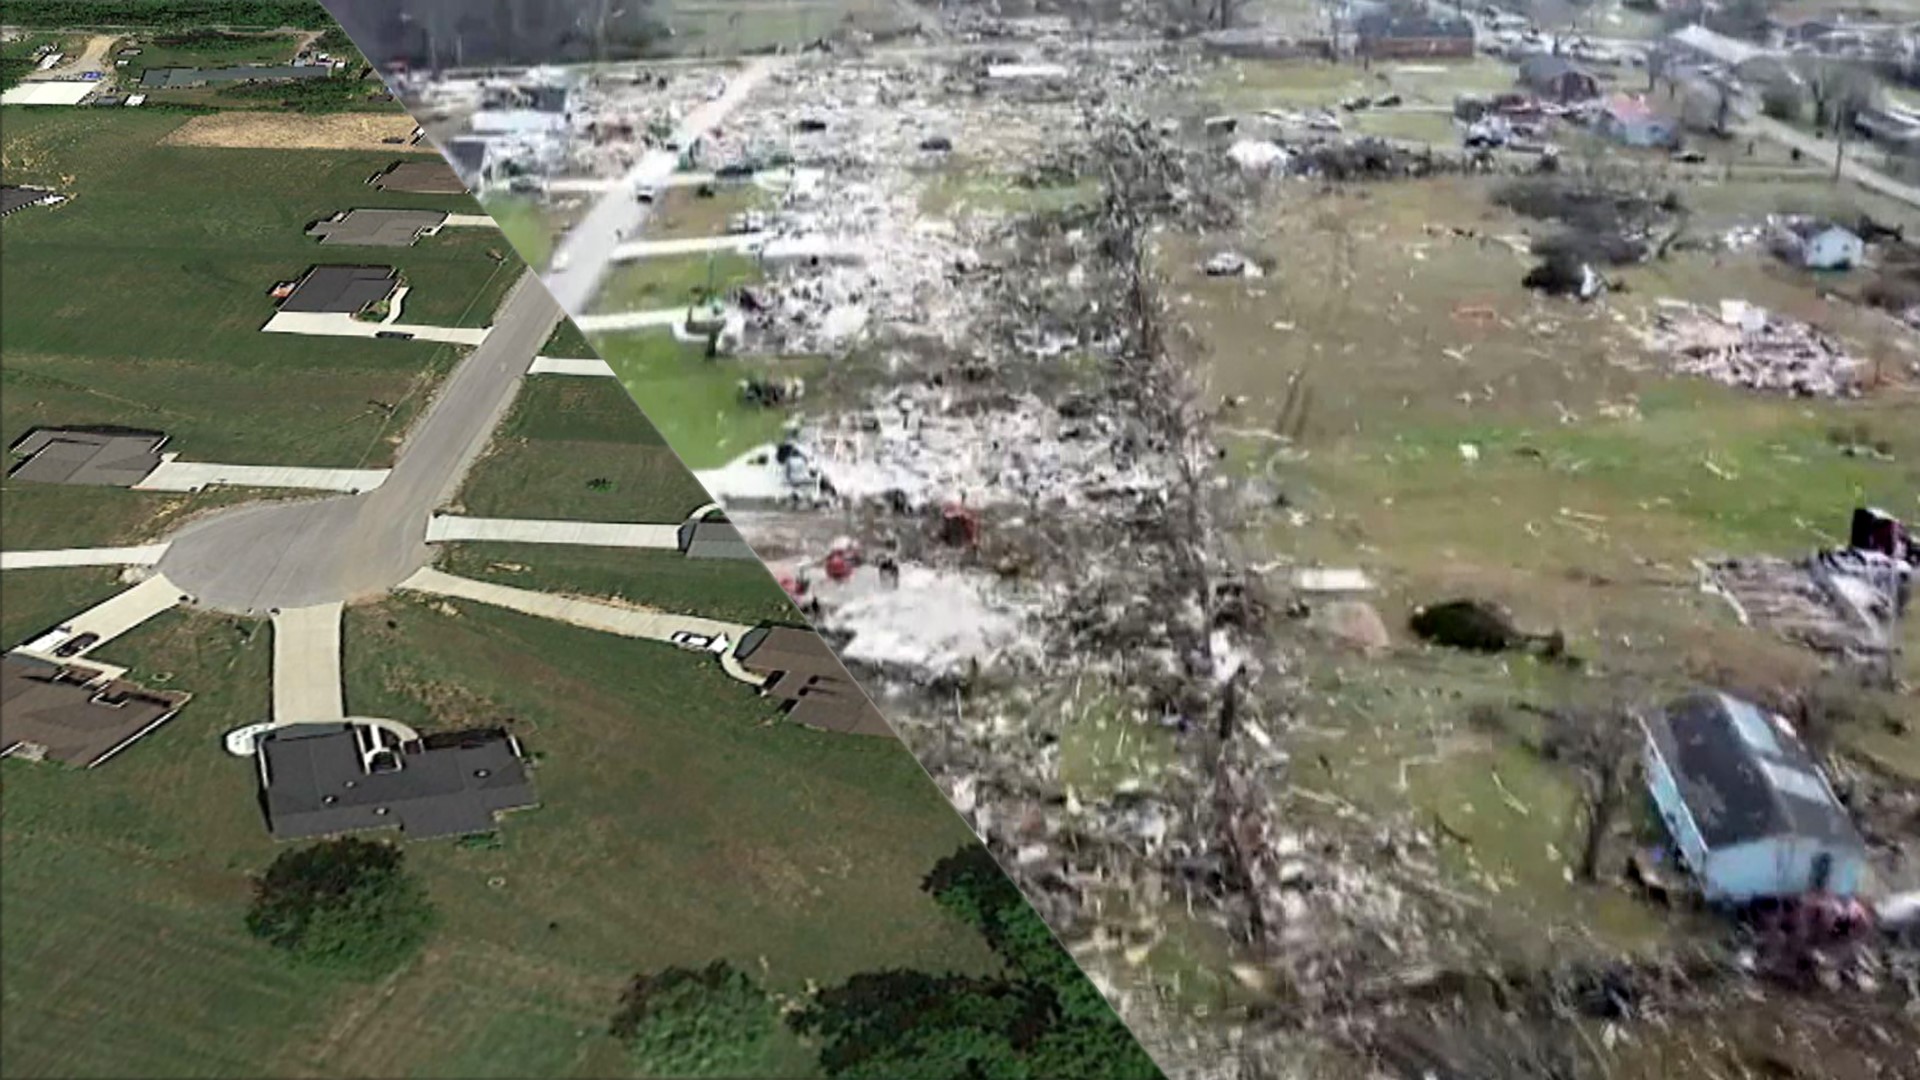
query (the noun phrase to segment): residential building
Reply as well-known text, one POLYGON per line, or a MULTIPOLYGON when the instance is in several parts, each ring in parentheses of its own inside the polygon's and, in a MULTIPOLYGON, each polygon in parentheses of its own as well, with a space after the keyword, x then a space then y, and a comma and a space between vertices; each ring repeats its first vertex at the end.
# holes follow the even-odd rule
POLYGON ((314 267, 292 287, 279 304, 279 311, 290 312, 358 314, 390 297, 398 285, 397 273, 392 267, 323 265, 314 267))
POLYGON ((342 212, 310 226, 306 234, 318 238, 322 245, 406 247, 415 244, 420 237, 437 231, 449 216, 445 212, 430 210, 355 209, 342 212))
POLYGON ((144 91, 189 89, 219 84, 299 81, 327 78, 332 74, 330 65, 262 65, 216 68, 150 68, 144 72, 138 84, 144 91))
POLYGON ((0 185, 0 219, 31 206, 53 205, 65 201, 65 197, 51 190, 28 186, 14 185, 0 185))
POLYGON ((1371 10, 1355 19, 1353 29, 1356 55, 1373 59, 1424 57, 1470 57, 1474 54, 1475 40, 1473 24, 1468 20, 1447 15, 1423 7, 1405 6, 1371 10))
POLYGON ((162 432, 110 427, 33 428, 9 449, 13 455, 24 459, 7 473, 13 479, 46 483, 131 487, 141 482, 162 463, 161 449, 169 438, 162 432))
POLYGON ((464 194, 468 190, 457 173, 442 159, 398 162, 373 177, 369 182, 378 189, 423 194, 464 194))
POLYGON ((847 673, 828 645, 813 631, 804 627, 762 626, 746 633, 736 648, 734 658, 749 671, 765 677, 763 691, 789 702, 789 718, 799 723, 831 732, 883 736, 893 735, 884 718, 847 673))
POLYGON ((187 693, 154 690, 117 678, 109 671, 10 653, 0 656, 0 755, 52 760, 82 768, 96 767, 172 718, 189 699, 187 693))
POLYGON ((1563 104, 1593 99, 1601 95, 1600 83, 1597 78, 1565 58, 1548 53, 1538 53, 1521 62, 1518 80, 1538 97, 1563 104))
POLYGON ((262 803, 273 835, 280 839, 326 836, 377 828, 398 827, 411 839, 452 836, 492 831, 499 813, 537 804, 518 741, 501 729, 487 729, 436 735, 403 746, 384 726, 349 721, 344 723, 301 724, 275 728, 259 736, 254 743, 262 790, 262 803))
POLYGON ((1710 901, 1736 904, 1819 891, 1850 897, 1859 887, 1865 867, 1865 848, 1851 820, 1794 731, 1784 719, 1722 692, 1694 694, 1644 722, 1644 763, 1649 790, 1677 850, 1710 901))
POLYGON ((678 540, 679 550, 689 558, 756 559, 756 555, 737 530, 721 515, 711 515, 698 521, 689 521, 680 526, 678 540))

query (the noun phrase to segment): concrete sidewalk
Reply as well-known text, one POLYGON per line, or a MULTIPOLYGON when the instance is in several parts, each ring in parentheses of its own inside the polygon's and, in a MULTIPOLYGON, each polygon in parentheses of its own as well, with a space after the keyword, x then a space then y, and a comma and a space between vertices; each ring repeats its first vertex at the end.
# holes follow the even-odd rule
POLYGON ((453 515, 436 515, 429 520, 426 535, 427 542, 483 541, 678 550, 678 525, 465 517, 453 515))
POLYGON ((150 566, 156 564, 168 549, 168 543, 158 543, 142 546, 57 549, 0 552, 0 570, 17 570, 68 567, 124 566, 150 566))
POLYGON ((583 334, 675 327, 683 324, 689 310, 683 307, 600 315, 582 315, 575 318, 575 323, 583 334))
POLYGON ((751 628, 747 625, 693 616, 678 615, 648 608, 616 605, 608 602, 549 594, 468 579, 425 567, 401 584, 399 588, 446 597, 469 600, 620 636, 671 643, 672 634, 686 632, 711 637, 725 636, 729 643, 728 655, 721 658, 723 667, 737 679, 744 675, 757 687, 762 682, 731 661, 731 650, 751 628))
POLYGON ((163 455, 163 463, 133 488, 137 490, 192 492, 211 486, 260 487, 356 493, 377 488, 389 475, 390 469, 338 469, 280 466, 256 466, 177 461, 175 455, 163 455))
POLYGON ((491 216, 484 214, 449 214, 441 223, 441 227, 495 227, 496 223, 491 216))
POLYGON ((41 648, 22 647, 18 651, 58 662, 77 660, 187 599, 176 585, 163 575, 155 574, 144 581, 63 622, 58 633, 47 635, 31 644, 41 648), (90 633, 96 639, 66 656, 54 656, 53 652, 66 642, 90 633))
POLYGON ((337 602, 282 610, 273 615, 272 719, 275 725, 302 723, 337 723, 345 720, 340 660, 343 604, 337 602))
POLYGON ((599 377, 611 377, 615 375, 614 370, 603 360, 595 358, 591 359, 561 358, 539 356, 534 359, 528 373, 533 375, 546 374, 599 377))
POLYGON ((410 339, 473 346, 482 344, 492 328, 458 328, 412 324, 365 322, 344 313, 318 312, 283 312, 278 312, 261 328, 262 332, 318 336, 375 338, 384 333, 407 335, 410 339))

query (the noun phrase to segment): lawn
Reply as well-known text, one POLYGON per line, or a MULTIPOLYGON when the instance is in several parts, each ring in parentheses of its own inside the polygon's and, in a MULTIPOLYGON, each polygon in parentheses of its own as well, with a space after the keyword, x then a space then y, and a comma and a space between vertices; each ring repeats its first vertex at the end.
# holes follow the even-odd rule
MULTIPOLYGON (((1692 559, 1725 554, 1799 555, 1842 536, 1854 505, 1875 502, 1910 516, 1920 509, 1920 395, 1897 385, 1856 400, 1813 401, 1755 394, 1664 373, 1634 335, 1663 296, 1708 303, 1737 296, 1824 326, 1865 358, 1901 356, 1888 321, 1830 299, 1762 254, 1689 254, 1619 271, 1630 290, 1589 306, 1531 296, 1518 283, 1531 262, 1499 239, 1544 228, 1491 207, 1483 181, 1445 179, 1276 201, 1238 236, 1172 239, 1159 251, 1181 319, 1199 328, 1210 393, 1245 401, 1218 421, 1234 463, 1285 495, 1289 510, 1242 523, 1249 556, 1364 568, 1381 583, 1371 600, 1397 643, 1386 657, 1361 661, 1322 647, 1293 621, 1276 619, 1273 633, 1303 651, 1294 760, 1327 760, 1306 785, 1430 826, 1436 813, 1473 845, 1447 852, 1447 865, 1469 891, 1498 891, 1502 909, 1533 913, 1487 928, 1518 950, 1539 949, 1553 927, 1585 927, 1622 946, 1658 931, 1609 890, 1567 885, 1563 875, 1578 828, 1572 774, 1464 721, 1473 704, 1607 702, 1649 707, 1702 682, 1766 699, 1810 684, 1820 658, 1765 631, 1741 626, 1724 604, 1699 592, 1692 559), (1414 606, 1464 595, 1506 604, 1524 629, 1561 631, 1586 670, 1574 676, 1530 660, 1428 654, 1405 629, 1414 606), (1196 265, 1224 243, 1275 261, 1276 271, 1262 282, 1205 280, 1196 265), (1298 440, 1282 451, 1272 437, 1293 378, 1306 388, 1298 440), (1890 460, 1842 452, 1853 441, 1886 444, 1890 460)), ((1889 763, 1920 761, 1920 732, 1861 743, 1889 763)), ((1686 192, 1708 221, 1720 212, 1720 185, 1686 192)), ((1779 183, 1748 207, 1805 196, 1803 186, 1779 183)))
POLYGON ((735 214, 765 206, 772 201, 772 194, 752 183, 717 184, 713 196, 701 197, 695 188, 677 187, 668 189, 648 217, 644 232, 645 238, 653 240, 703 237, 725 234, 730 217, 735 214))
POLYGON ((530 544, 462 543, 447 546, 438 565, 454 574, 535 590, 616 599, 675 612, 755 625, 764 621, 794 621, 798 618, 787 596, 758 560, 690 559, 676 551, 530 544))
POLYGON ((278 33, 233 33, 208 29, 185 29, 124 39, 116 45, 116 51, 137 47, 141 52, 118 71, 128 85, 135 84, 148 69, 190 67, 207 68, 286 63, 293 59, 299 39, 295 35, 278 33))
POLYGON ((126 588, 118 579, 118 570, 110 568, 62 568, 4 572, 4 596, 0 600, 0 649, 13 647, 126 588))
POLYGON ((484 516, 665 523, 677 523, 709 499, 614 379, 541 375, 528 380, 485 456, 477 463, 458 499, 465 513, 484 516))
POLYGON ((591 304, 593 313, 615 313, 650 310, 686 305, 706 290, 723 292, 736 286, 756 282, 762 277, 762 269, 757 261, 747 256, 730 252, 717 252, 710 255, 671 256, 638 260, 622 264, 610 272, 591 304))
POLYGON ((744 405, 739 396, 739 383, 750 375, 809 376, 818 373, 819 360, 707 359, 700 347, 682 344, 664 331, 599 336, 596 346, 669 444, 693 469, 715 468, 777 437, 788 416, 785 410, 744 405))
MULTIPOLYGON (((407 849, 444 919, 422 957, 374 988, 291 969, 243 931, 249 875, 277 853, 258 814, 253 763, 223 753, 220 733, 266 715, 271 646, 264 626, 208 616, 166 614, 103 650, 103 659, 133 665, 135 677, 195 692, 180 716, 97 771, 72 771, 6 760, 0 830, 6 849, 0 1026, 9 1075, 230 1076, 298 1074, 473 1077, 631 1075, 621 1050, 604 1033, 624 979, 640 969, 725 957, 787 993, 880 967, 981 971, 993 962, 975 935, 947 918, 918 888, 923 873, 970 837, 898 744, 762 724, 769 713, 716 668, 664 647, 617 639, 490 610, 393 600, 348 612, 346 690, 353 712, 395 716, 431 729, 509 718, 536 756, 540 806, 509 818, 493 851, 422 842, 407 849)), ((788 1042, 780 1068, 804 1076, 809 1055, 788 1042)))
POLYGON ((404 426, 456 358, 453 348, 428 344, 258 334, 273 310, 266 289, 322 261, 395 264, 413 286, 407 304, 408 318, 483 326, 519 267, 485 230, 453 230, 414 248, 324 255, 303 232, 308 222, 367 203, 472 211, 470 199, 377 194, 363 182, 392 158, 378 153, 205 149, 158 144, 183 116, 118 110, 8 110, 3 161, 9 180, 46 181, 74 196, 55 211, 10 220, 2 262, 10 284, 0 301, 6 353, 4 423, 8 440, 35 423, 129 424, 167 430, 174 449, 189 459, 341 466, 385 465, 404 426))
POLYGON ((507 242, 512 245, 526 264, 543 271, 549 263, 554 245, 560 234, 550 217, 539 204, 523 196, 501 194, 488 197, 483 206, 499 226, 507 242))

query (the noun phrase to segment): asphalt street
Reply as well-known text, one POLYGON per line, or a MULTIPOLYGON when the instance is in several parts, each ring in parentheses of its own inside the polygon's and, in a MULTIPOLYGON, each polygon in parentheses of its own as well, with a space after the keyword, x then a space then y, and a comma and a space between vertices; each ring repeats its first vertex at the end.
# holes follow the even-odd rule
POLYGON ((429 514, 453 496, 506 412, 523 375, 563 314, 530 272, 517 281, 498 310, 492 334, 459 363, 408 436, 385 483, 368 493, 309 501, 245 506, 198 521, 175 535, 158 569, 203 608, 260 616, 274 610, 361 599, 385 593, 431 561, 425 534, 429 514))

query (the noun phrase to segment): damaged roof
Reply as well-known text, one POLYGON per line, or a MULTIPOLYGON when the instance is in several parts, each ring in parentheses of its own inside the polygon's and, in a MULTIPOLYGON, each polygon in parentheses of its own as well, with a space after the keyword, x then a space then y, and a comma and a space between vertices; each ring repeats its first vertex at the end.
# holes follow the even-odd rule
POLYGON ((1787 722, 1747 702, 1721 693, 1702 693, 1687 697, 1647 723, 1648 734, 1673 773, 1681 795, 1708 848, 1724 848, 1773 837, 1798 836, 1859 848, 1863 845, 1851 819, 1787 722))

